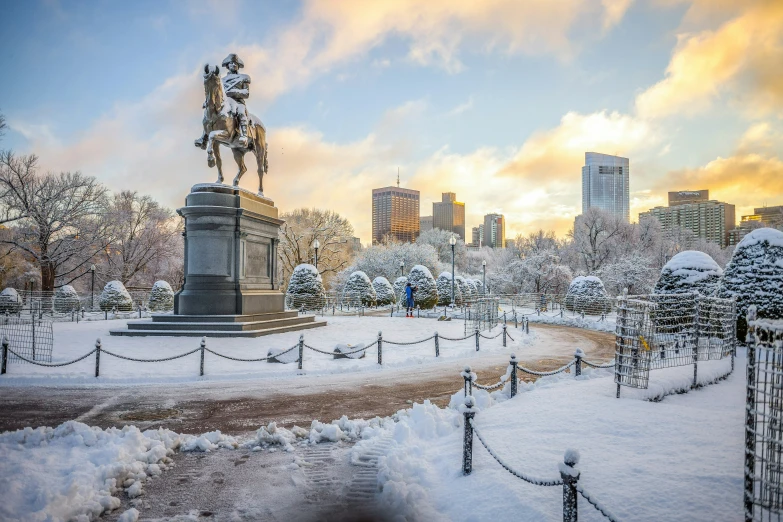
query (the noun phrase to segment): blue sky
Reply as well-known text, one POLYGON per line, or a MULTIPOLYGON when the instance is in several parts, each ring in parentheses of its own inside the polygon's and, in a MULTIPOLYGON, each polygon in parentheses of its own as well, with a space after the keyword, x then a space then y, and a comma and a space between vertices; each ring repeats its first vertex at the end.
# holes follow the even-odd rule
MULTIPOLYGON (((203 63, 220 63, 228 52, 239 52, 253 81, 248 106, 267 125, 270 156, 265 191, 283 211, 303 206, 331 208, 349 218, 363 242, 370 239, 370 188, 392 184, 400 167, 403 186, 421 190, 424 216, 443 191, 453 191, 466 203, 468 226, 476 226, 485 212, 504 212, 510 235, 546 228, 564 233, 580 210, 580 170, 585 150, 631 157, 632 215, 665 201, 666 190, 710 188, 714 197, 738 204, 738 215, 764 204, 783 204, 783 124, 783 80, 777 70, 783 56, 783 8, 770 1, 651 0, 646 2, 628 0, 527 2, 492 0, 484 3, 443 1, 243 2, 18 2, 9 4, 0 23, 0 65, 12 78, 0 84, 0 106, 11 126, 1 146, 38 154, 47 170, 80 170, 116 189, 132 189, 151 194, 169 206, 179 206, 192 183, 212 181, 217 174, 206 166, 205 153, 190 145, 200 132, 203 63)), ((252 158, 242 186, 258 188, 252 158)), ((227 177, 233 177, 233 162, 227 154, 227 177)))

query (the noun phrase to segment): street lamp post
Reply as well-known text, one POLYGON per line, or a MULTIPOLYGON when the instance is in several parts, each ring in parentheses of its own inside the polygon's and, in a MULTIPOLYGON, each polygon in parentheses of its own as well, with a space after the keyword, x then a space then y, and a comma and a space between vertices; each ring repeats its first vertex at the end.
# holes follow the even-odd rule
POLYGON ((404 277, 404 268, 405 264, 404 261, 400 261, 401 278, 402 277, 404 277))
POLYGON ((318 252, 320 245, 319 239, 315 239, 313 243, 313 245, 315 252, 315 267, 317 270, 318 266, 318 252))
POLYGON ((451 304, 453 308, 455 304, 455 252, 456 239, 453 233, 449 240, 451 246, 452 260, 452 264, 451 295, 451 304))
POLYGON ((95 276, 95 272, 96 268, 94 264, 92 264, 90 268, 91 274, 91 310, 94 310, 94 294, 95 276))
POLYGON ((483 277, 482 284, 482 291, 485 295, 487 294, 486 287, 486 260, 482 260, 483 277))

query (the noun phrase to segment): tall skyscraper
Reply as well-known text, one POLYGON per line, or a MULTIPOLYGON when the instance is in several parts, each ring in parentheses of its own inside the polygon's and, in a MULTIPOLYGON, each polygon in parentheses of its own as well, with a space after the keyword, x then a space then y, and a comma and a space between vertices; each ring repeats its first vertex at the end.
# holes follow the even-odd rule
POLYGON ((590 208, 598 208, 609 212, 629 222, 630 218, 629 211, 630 206, 629 199, 629 159, 615 156, 592 152, 585 152, 585 164, 582 168, 582 213, 586 212, 590 208))
POLYGON ((484 216, 483 233, 483 237, 482 246, 488 246, 494 248, 505 248, 506 244, 505 237, 505 220, 503 215, 499 214, 488 214, 484 216))
POLYGON ((420 216, 420 232, 424 232, 433 229, 433 216, 420 216))
POLYGON ((372 240, 373 244, 381 243, 385 236, 389 235, 403 242, 414 242, 420 233, 420 191, 391 186, 372 190, 372 240))
POLYGON ((458 235, 461 239, 465 240, 465 204, 456 201, 456 193, 442 193, 442 202, 438 203, 433 203, 433 227, 452 232, 458 235))
POLYGON ((660 221, 663 229, 667 230, 677 227, 688 229, 694 232, 697 236, 725 247, 729 244, 730 231, 735 228, 735 205, 709 199, 709 190, 700 190, 698 191, 689 191, 669 192, 669 207, 656 207, 645 212, 639 214, 639 219, 654 217, 660 221))
POLYGON ((484 245, 484 225, 480 224, 479 226, 472 228, 472 240, 471 244, 475 247, 480 247, 484 245))
POLYGON ((742 216, 739 225, 729 232, 728 245, 735 245, 739 243, 745 235, 755 228, 764 227, 774 228, 783 231, 783 206, 774 206, 770 207, 760 207, 754 208, 754 213, 750 215, 746 215, 742 216))

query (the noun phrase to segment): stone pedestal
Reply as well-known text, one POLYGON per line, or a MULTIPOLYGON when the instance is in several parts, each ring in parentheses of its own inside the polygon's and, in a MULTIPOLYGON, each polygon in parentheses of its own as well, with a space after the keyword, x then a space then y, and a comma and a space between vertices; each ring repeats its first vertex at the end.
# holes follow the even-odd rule
POLYGON ((176 210, 185 220, 184 287, 175 295, 175 315, 249 315, 284 311, 284 296, 279 290, 279 282, 275 280, 277 252, 278 231, 283 222, 278 217, 278 210, 272 201, 240 188, 214 184, 194 185, 186 200, 186 206, 176 210))

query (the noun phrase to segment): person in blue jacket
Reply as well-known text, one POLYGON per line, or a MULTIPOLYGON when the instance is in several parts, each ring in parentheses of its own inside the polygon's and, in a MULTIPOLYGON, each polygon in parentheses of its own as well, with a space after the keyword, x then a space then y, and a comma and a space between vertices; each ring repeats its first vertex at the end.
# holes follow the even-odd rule
POLYGON ((412 287, 409 281, 405 286, 406 298, 406 307, 407 305, 406 313, 406 317, 413 317, 413 310, 415 306, 414 301, 413 294, 417 289, 417 287, 412 287))

